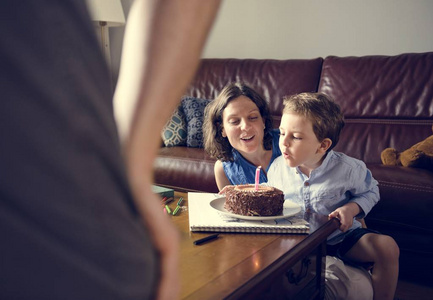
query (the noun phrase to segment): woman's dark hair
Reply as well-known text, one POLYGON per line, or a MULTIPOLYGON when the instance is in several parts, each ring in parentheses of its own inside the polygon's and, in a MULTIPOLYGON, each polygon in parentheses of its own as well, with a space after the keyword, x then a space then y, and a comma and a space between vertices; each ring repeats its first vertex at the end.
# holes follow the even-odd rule
POLYGON ((203 128, 204 148, 209 155, 217 159, 224 161, 233 161, 232 149, 233 149, 227 138, 222 137, 223 122, 222 115, 224 110, 230 101, 234 100, 241 96, 245 96, 255 103, 259 110, 265 125, 264 134, 263 145, 266 150, 270 150, 272 146, 272 137, 270 133, 273 127, 272 117, 271 117, 267 103, 261 95, 248 86, 242 83, 231 83, 224 87, 220 94, 205 108, 203 128))

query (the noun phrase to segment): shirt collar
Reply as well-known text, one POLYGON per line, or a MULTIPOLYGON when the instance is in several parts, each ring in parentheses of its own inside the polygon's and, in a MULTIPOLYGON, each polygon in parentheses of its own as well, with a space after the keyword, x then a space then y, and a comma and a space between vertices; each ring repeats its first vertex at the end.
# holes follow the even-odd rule
POLYGON ((320 166, 313 170, 310 175, 310 179, 313 175, 319 175, 325 172, 329 168, 327 167, 330 161, 332 156, 334 155, 334 151, 332 150, 330 150, 326 155, 325 153, 325 157, 320 166))

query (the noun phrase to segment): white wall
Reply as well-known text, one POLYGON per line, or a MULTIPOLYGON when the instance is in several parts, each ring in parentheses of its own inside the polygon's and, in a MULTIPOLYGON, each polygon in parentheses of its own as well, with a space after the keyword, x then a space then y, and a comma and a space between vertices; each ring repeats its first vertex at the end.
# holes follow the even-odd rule
MULTIPOLYGON (((329 55, 345 56, 380 55, 392 55, 409 52, 426 52, 433 51, 433 0, 224 0, 203 54, 204 58, 263 58, 284 59, 325 57, 329 55)), ((110 29, 111 53, 114 78, 118 72, 124 27, 110 29)), ((126 16, 133 0, 121 0, 126 16)))
POLYGON ((203 57, 212 58, 271 58, 280 59, 324 57, 329 55, 348 56, 353 55, 358 56, 374 54, 393 55, 408 52, 424 52, 433 51, 433 0, 226 0, 223 4, 216 23, 210 36, 203 57))

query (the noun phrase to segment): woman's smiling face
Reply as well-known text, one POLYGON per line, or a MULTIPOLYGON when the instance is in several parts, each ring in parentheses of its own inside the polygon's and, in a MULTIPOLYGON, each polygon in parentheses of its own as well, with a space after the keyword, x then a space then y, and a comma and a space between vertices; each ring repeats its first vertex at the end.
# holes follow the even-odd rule
POLYGON ((231 145, 242 154, 251 153, 263 148, 264 127, 265 127, 263 119, 257 106, 254 102, 247 97, 241 96, 231 101, 230 101, 224 110, 222 115, 223 123, 223 129, 222 133, 223 137, 227 137, 231 145))

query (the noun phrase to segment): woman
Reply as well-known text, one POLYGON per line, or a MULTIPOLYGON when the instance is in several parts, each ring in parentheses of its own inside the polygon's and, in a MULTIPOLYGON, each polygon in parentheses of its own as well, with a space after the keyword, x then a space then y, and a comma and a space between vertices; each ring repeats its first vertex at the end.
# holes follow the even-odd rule
POLYGON ((204 137, 204 148, 211 156, 217 159, 214 168, 214 172, 217 185, 220 191, 227 185, 234 185, 251 183, 255 182, 256 167, 261 166, 259 183, 267 182, 267 171, 273 160, 281 154, 278 144, 279 140, 279 131, 273 128, 273 124, 267 103, 256 91, 242 83, 233 83, 226 86, 215 100, 206 107, 205 112, 203 129, 204 137))

